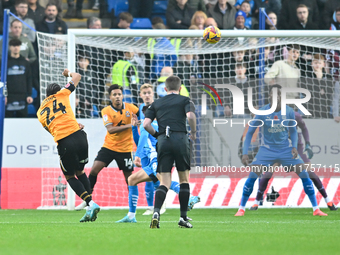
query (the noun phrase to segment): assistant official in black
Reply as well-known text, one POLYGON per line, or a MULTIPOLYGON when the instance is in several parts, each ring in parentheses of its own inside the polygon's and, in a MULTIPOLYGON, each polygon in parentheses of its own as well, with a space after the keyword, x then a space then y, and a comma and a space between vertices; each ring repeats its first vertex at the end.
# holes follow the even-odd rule
POLYGON ((176 76, 169 76, 165 82, 165 89, 168 95, 153 102, 146 112, 143 124, 145 130, 158 139, 157 152, 158 166, 157 170, 161 176, 161 182, 159 187, 156 192, 155 198, 154 212, 150 228, 159 228, 159 221, 160 209, 165 199, 168 190, 171 184, 171 170, 175 161, 179 177, 180 188, 179 195, 181 217, 178 225, 181 227, 192 228, 191 224, 187 219, 187 210, 190 193, 189 181, 190 159, 190 146, 186 128, 186 118, 191 128, 191 137, 193 141, 195 140, 196 128, 196 124, 195 107, 189 98, 179 95, 181 84, 181 80, 176 76), (160 129, 157 133, 151 125, 151 124, 156 117, 160 129))

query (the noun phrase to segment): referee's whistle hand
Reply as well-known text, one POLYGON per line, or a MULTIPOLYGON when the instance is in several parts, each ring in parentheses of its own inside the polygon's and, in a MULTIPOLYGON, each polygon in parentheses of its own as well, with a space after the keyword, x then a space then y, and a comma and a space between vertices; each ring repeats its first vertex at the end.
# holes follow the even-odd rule
POLYGON ((196 133, 190 133, 189 136, 191 141, 194 142, 196 139, 196 133))

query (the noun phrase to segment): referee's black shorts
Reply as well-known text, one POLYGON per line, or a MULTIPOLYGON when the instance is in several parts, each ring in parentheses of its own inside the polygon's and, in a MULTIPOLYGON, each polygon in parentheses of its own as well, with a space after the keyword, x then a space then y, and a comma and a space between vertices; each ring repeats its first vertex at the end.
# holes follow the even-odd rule
POLYGON ((157 155, 158 162, 158 166, 157 171, 161 173, 164 172, 171 172, 174 161, 176 165, 177 171, 181 171, 190 170, 190 146, 188 137, 186 133, 182 132, 172 132, 169 138, 166 137, 165 134, 158 136, 157 150, 158 156, 157 155))
POLYGON ((60 166, 63 171, 64 175, 74 175, 76 171, 82 171, 85 165, 88 161, 88 147, 87 134, 82 130, 80 130, 58 141, 58 147, 57 145, 58 152, 60 159, 60 166))

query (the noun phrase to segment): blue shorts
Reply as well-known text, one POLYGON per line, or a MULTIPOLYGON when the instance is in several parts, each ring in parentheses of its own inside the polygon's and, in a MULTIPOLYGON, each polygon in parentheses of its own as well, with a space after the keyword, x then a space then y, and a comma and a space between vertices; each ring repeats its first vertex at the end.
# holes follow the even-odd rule
POLYGON ((258 152, 252 162, 251 165, 255 165, 270 166, 274 165, 274 163, 278 163, 283 165, 281 166, 293 166, 299 164, 304 164, 304 163, 300 156, 298 155, 296 159, 292 158, 292 147, 280 148, 269 148, 262 146, 261 145, 258 152))
POLYGON ((146 175, 154 174, 154 176, 156 176, 156 172, 158 163, 157 161, 157 157, 156 157, 145 167, 143 167, 143 170, 148 174, 146 175))

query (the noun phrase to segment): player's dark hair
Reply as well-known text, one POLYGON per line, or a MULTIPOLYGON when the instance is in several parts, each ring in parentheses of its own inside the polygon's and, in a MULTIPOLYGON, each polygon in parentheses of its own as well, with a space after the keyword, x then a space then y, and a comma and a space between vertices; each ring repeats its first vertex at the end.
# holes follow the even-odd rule
POLYGON ((172 75, 174 76, 169 76, 165 81, 165 85, 168 91, 179 91, 179 90, 181 86, 181 80, 178 76, 172 75))
POLYGON ((52 95, 57 93, 57 92, 61 90, 60 84, 59 86, 57 83, 52 83, 53 84, 49 84, 47 87, 46 92, 46 96, 48 97, 52 95))
POLYGON ((12 38, 9 42, 9 46, 20 46, 22 43, 19 39, 15 38, 13 40, 12 38))
POLYGON ((272 89, 275 88, 282 89, 282 86, 278 84, 273 84, 275 85, 271 85, 269 89, 269 91, 270 93, 272 89))
POLYGON ((337 7, 335 11, 336 12, 340 12, 340 7, 337 7))
POLYGON ((112 94, 110 93, 114 90, 119 89, 122 91, 123 91, 122 86, 120 86, 117 84, 113 84, 109 87, 108 92, 110 96, 112 94))
MULTIPOLYGON (((250 1, 249 0, 245 0, 241 3, 240 7, 241 6, 245 3, 249 4, 250 6, 250 1)), ((267 13, 267 15, 268 15, 268 14, 267 13)))

